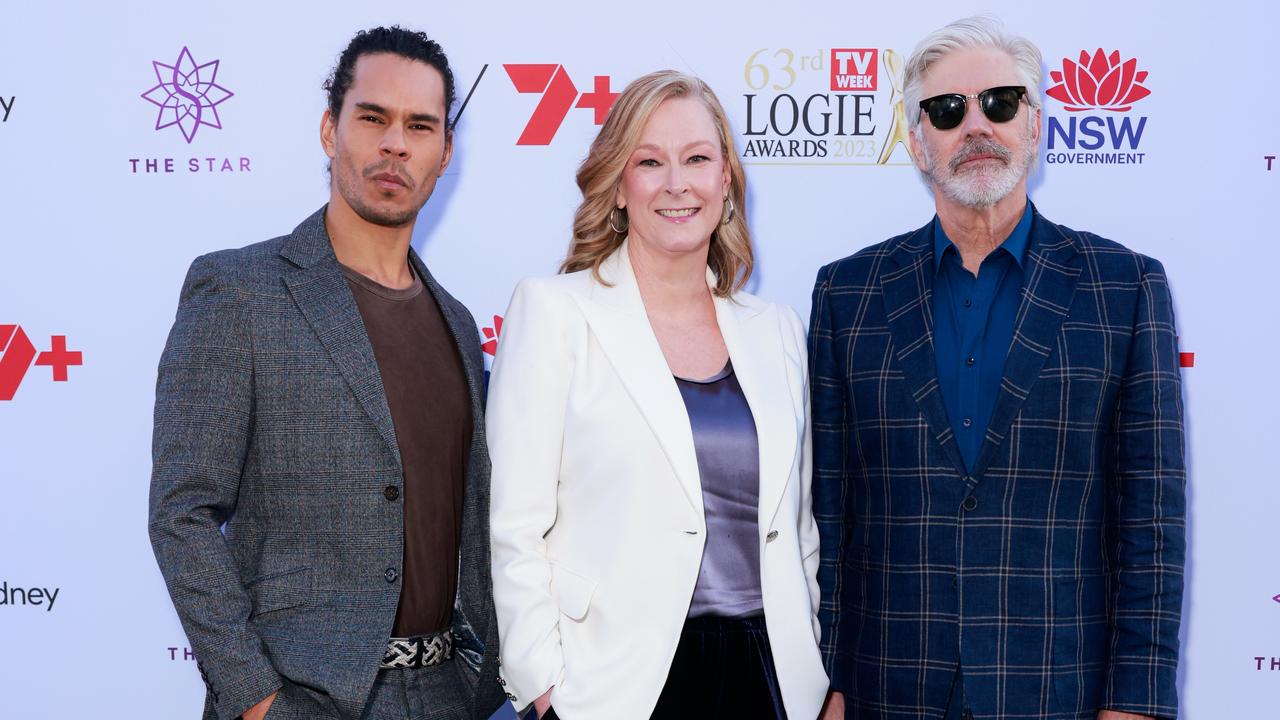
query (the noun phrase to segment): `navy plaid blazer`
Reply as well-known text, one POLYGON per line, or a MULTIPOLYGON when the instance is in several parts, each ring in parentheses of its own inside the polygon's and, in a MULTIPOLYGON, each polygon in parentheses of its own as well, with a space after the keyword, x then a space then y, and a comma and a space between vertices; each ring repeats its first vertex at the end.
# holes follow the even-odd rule
POLYGON ((1102 707, 1169 718, 1177 715, 1176 682, 1185 544, 1185 474, 1180 373, 1171 298, 1161 263, 1097 236, 1051 223, 1034 210, 1024 284, 994 413, 972 472, 966 473, 939 389, 933 346, 932 291, 934 271, 930 224, 821 268, 813 295, 810 348, 813 414, 814 510, 820 528, 823 652, 833 688, 846 696, 847 718, 939 718, 945 710, 958 664, 963 668, 965 696, 975 718, 1094 718, 1102 707))

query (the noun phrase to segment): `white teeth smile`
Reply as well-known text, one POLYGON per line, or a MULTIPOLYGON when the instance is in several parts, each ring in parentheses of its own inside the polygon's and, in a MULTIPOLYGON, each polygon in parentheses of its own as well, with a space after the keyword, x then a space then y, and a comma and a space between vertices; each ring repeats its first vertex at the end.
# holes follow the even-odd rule
POLYGON ((684 217, 688 217, 697 212, 698 208, 686 208, 688 209, 670 210, 657 210, 657 213, 665 217, 675 218, 684 217))

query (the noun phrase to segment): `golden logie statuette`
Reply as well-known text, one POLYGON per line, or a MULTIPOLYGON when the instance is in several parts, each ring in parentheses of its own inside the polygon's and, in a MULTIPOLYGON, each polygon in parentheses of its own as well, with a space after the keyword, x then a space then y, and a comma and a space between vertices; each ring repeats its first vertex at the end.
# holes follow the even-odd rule
POLYGON ((892 105, 892 120, 889 131, 886 135, 879 157, 875 164, 886 165, 897 144, 902 143, 910 158, 909 127, 905 113, 903 91, 903 76, 904 70, 901 57, 893 49, 884 49, 882 53, 882 62, 892 86, 890 101, 892 105))

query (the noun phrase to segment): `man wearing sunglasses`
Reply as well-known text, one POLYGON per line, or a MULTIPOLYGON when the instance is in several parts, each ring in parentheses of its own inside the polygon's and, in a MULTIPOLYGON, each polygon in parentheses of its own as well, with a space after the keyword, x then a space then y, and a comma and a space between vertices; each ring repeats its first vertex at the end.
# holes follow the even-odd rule
POLYGON ((989 17, 960 20, 926 37, 907 62, 905 85, 913 158, 935 197, 936 216, 924 226, 821 268, 814 292, 810 339, 813 414, 814 510, 820 527, 823 649, 832 687, 826 718, 1174 718, 1184 555, 1184 468, 1181 393, 1171 298, 1161 263, 1098 236, 1054 224, 1041 215, 1025 194, 1040 135, 1040 52, 989 17))

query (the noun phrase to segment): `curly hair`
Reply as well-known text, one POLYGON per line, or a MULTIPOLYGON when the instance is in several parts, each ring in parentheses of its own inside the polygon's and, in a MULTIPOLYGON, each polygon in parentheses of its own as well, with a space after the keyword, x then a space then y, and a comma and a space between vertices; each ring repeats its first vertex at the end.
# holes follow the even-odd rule
MULTIPOLYGON (((330 75, 323 85, 328 97, 328 105, 331 116, 337 123, 345 97, 353 82, 356 62, 363 55, 386 53, 422 62, 436 69, 442 76, 444 83, 446 120, 455 99, 455 82, 447 57, 440 45, 423 33, 393 26, 389 27, 378 27, 358 32, 343 51, 330 75)), ((451 123, 445 122, 446 128, 452 129, 451 123)))

